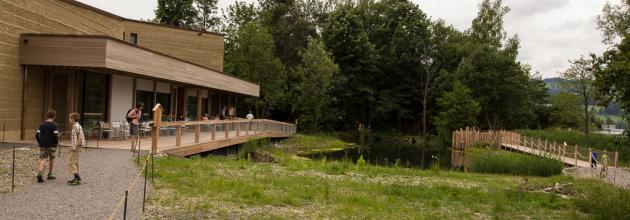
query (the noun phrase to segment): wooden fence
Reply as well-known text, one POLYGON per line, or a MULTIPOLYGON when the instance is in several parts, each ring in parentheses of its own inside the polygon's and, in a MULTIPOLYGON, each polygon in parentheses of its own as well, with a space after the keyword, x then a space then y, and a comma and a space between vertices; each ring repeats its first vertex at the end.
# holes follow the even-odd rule
MULTIPOLYGON (((561 144, 538 138, 534 138, 523 136, 515 132, 509 131, 483 131, 473 128, 465 128, 453 132, 452 139, 452 166, 466 169, 471 157, 466 153, 466 149, 473 146, 478 143, 483 143, 488 144, 494 147, 500 147, 509 150, 540 156, 561 161, 567 165, 583 167, 590 167, 592 162, 589 158, 593 151, 591 147, 587 152, 580 152, 580 147, 576 145, 574 146, 569 146, 563 143, 561 144)), ((619 163, 619 152, 614 152, 613 167, 618 167, 619 163)), ((607 155, 606 151, 601 155, 607 155)))

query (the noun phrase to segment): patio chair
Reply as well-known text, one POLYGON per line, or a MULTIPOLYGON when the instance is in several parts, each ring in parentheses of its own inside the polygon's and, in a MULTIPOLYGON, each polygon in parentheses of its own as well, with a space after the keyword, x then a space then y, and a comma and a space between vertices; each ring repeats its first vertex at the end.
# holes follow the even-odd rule
POLYGON ((116 133, 115 132, 115 131, 112 127, 111 123, 105 122, 99 122, 100 127, 100 131, 99 138, 102 138, 103 134, 108 134, 108 139, 110 139, 114 136, 112 134, 116 133))
POLYGON ((124 121, 123 121, 120 126, 120 130, 121 136, 125 138, 126 141, 129 136, 130 138, 130 124, 128 122, 124 121))
POLYGON ((118 138, 119 136, 119 134, 121 130, 121 122, 119 121, 112 121, 111 124, 111 129, 114 130, 114 134, 115 136, 113 137, 118 138))
POLYGON ((151 132, 152 128, 150 127, 150 123, 148 122, 144 122, 142 123, 141 124, 141 131, 143 135, 144 136, 151 135, 151 132))

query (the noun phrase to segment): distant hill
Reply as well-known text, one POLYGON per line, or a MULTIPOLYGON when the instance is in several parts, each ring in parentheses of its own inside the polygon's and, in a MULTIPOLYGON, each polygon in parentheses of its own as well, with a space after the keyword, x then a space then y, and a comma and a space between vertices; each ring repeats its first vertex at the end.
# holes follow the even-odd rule
POLYGON ((563 79, 562 79, 558 77, 553 77, 555 78, 547 78, 543 80, 546 84, 546 85, 549 90, 550 95, 554 95, 562 91, 562 90, 560 87, 560 81, 561 83, 563 79))

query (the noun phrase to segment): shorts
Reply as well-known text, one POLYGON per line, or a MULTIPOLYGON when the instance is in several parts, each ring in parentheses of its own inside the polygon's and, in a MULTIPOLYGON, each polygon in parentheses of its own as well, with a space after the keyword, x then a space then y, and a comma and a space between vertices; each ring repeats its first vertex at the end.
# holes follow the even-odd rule
POLYGON ((55 157, 56 147, 40 147, 40 159, 54 159, 55 157))
POLYGON ((140 128, 139 124, 135 124, 131 123, 130 126, 130 134, 133 135, 138 135, 139 133, 140 128))

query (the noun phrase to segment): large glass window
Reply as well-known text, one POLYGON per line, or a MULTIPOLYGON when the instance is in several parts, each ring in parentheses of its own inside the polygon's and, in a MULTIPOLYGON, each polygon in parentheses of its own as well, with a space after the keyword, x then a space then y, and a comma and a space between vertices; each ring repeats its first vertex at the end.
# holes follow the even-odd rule
POLYGON ((170 115, 171 110, 170 107, 170 94, 166 93, 157 93, 157 97, 156 98, 157 102, 161 104, 164 110, 163 115, 164 116, 162 120, 163 120, 169 115, 170 115))
POLYGON ((82 124, 86 127, 91 127, 96 125, 100 121, 106 121, 108 113, 109 79, 109 75, 91 72, 84 72, 83 74, 79 74, 78 80, 81 84, 80 85, 83 92, 79 94, 80 98, 79 104, 79 108, 83 116, 82 119, 82 124))
POLYGON ((144 103, 143 113, 142 120, 145 121, 151 121, 152 119, 152 113, 151 109, 154 105, 153 100, 153 92, 151 91, 146 91, 138 90, 136 93, 136 99, 137 103, 139 101, 144 103))
POLYGON ((186 113, 186 117, 191 120, 196 120, 197 110, 197 97, 195 96, 188 96, 187 99, 187 104, 186 108, 187 112, 186 113))

